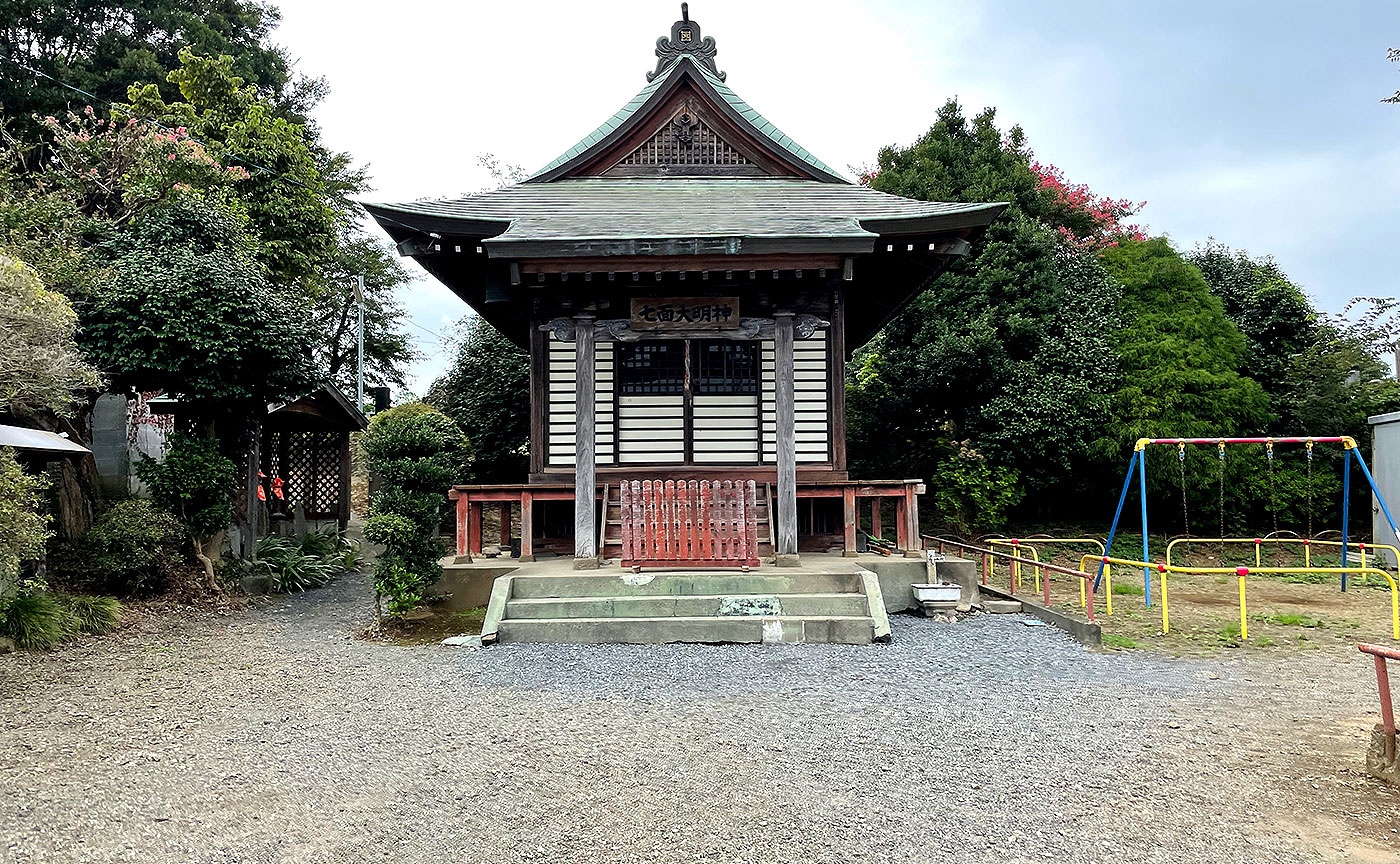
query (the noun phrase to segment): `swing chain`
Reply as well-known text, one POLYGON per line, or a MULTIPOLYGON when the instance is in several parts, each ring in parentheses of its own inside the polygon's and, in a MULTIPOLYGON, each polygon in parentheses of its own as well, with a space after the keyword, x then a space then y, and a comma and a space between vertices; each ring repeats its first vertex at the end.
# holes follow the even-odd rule
POLYGON ((1219 525, 1219 535, 1221 539, 1220 560, 1224 561, 1225 550, 1224 546, 1225 530, 1224 507, 1224 492, 1225 470, 1226 447, 1223 441, 1218 443, 1218 457, 1219 499, 1218 503, 1219 525))
POLYGON ((1314 442, 1311 438, 1306 441, 1306 486, 1307 508, 1307 536, 1310 540, 1313 535, 1313 455, 1314 442))
POLYGON ((1278 531, 1278 520, 1275 479, 1273 442, 1271 438, 1266 441, 1266 456, 1268 468, 1269 486, 1269 502, 1273 533, 1276 537, 1278 531))
POLYGON ((1183 517, 1183 530, 1186 537, 1190 537, 1189 520, 1189 515, 1184 468, 1184 464, 1186 456, 1184 442, 1178 442, 1178 458, 1180 485, 1182 497, 1183 517))

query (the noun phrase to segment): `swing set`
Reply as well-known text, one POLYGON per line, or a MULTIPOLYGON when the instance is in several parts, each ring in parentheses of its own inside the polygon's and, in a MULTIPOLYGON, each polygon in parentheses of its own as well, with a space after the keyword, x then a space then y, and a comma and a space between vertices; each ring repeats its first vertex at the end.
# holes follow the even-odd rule
MULTIPOLYGON (((1377 574, 1385 577, 1392 589, 1392 621, 1395 638, 1400 638, 1400 595, 1395 581, 1383 570, 1366 563, 1366 543, 1348 543, 1351 463, 1354 459, 1372 491, 1393 532, 1397 526, 1353 438, 1349 436, 1326 437, 1234 438, 1142 438, 1136 442, 1113 521, 1101 556, 1094 586, 1096 591, 1106 568, 1113 564, 1143 568, 1145 603, 1152 607, 1152 570, 1160 574, 1165 607, 1166 573, 1213 574, 1237 574, 1240 581, 1241 628, 1246 639, 1244 577, 1250 573, 1264 574, 1301 573, 1340 574, 1342 591, 1346 590, 1348 574, 1377 574), (1224 536, 1224 485, 1226 448, 1244 445, 1264 445, 1269 474, 1270 506, 1275 531, 1269 537, 1229 538, 1224 536), (1155 445, 1176 446, 1186 535, 1168 542, 1165 564, 1151 563, 1146 497, 1146 460, 1148 447, 1155 445), (1185 478, 1185 457, 1187 445, 1216 445, 1219 464, 1220 505, 1220 536, 1216 538, 1190 538, 1185 478), (1308 537, 1286 538, 1278 536, 1274 470, 1274 445, 1303 444, 1307 461, 1308 537), (1343 491, 1340 542, 1316 539, 1312 531, 1312 472, 1315 443, 1340 443, 1343 448, 1343 491), (1255 567, 1190 567, 1171 564, 1171 552, 1181 542, 1219 543, 1223 552, 1227 544, 1252 544, 1255 549, 1255 567), (1137 561, 1112 556, 1112 546, 1136 472, 1141 503, 1142 557, 1137 561), (1265 544, 1278 546, 1301 545, 1304 551, 1304 567, 1263 567, 1262 548, 1265 544), (1341 567, 1313 566, 1313 549, 1340 549, 1341 567), (1360 566, 1348 566, 1348 553, 1355 547, 1361 554, 1360 566)), ((1385 549, 1400 557, 1395 547, 1372 545, 1372 549, 1385 549)))

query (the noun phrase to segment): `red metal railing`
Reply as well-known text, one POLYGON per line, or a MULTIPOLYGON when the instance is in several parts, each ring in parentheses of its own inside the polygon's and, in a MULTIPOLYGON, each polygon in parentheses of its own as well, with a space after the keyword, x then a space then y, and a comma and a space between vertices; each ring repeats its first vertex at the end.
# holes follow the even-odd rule
MULTIPOLYGON (((973 552, 982 556, 982 580, 985 585, 990 559, 998 558, 1038 568, 1043 572, 1043 601, 1047 607, 1050 603, 1050 573, 1058 573, 1075 577, 1080 580, 1081 587, 1087 589, 1086 613, 1089 621, 1095 621, 1094 603, 1095 599, 1093 583, 1094 575, 1058 565, 1044 563, 1034 559, 938 537, 921 535, 923 549, 928 549, 928 543, 935 543, 940 554, 945 551, 945 547, 950 546, 965 552, 973 552)), ((1016 568, 1009 568, 1011 581, 1011 593, 1018 593, 1016 568)))
POLYGON ((1365 643, 1357 645, 1360 652, 1373 656, 1381 705, 1382 725, 1386 738, 1386 752, 1387 762, 1393 763, 1395 758, 1396 736, 1396 727, 1386 659, 1400 660, 1400 650, 1365 643))

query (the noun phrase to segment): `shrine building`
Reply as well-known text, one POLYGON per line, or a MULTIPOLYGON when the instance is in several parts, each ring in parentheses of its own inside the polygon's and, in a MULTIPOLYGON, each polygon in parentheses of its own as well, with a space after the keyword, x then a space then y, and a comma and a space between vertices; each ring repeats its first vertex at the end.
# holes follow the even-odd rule
POLYGON ((656 45, 657 62, 641 90, 615 114, 524 182, 465 198, 366 205, 403 254, 412 257, 530 356, 530 471, 517 484, 454 487, 459 514, 459 554, 480 552, 483 507, 518 508, 519 537, 504 535, 525 562, 547 550, 573 557, 577 570, 607 566, 744 566, 796 563, 799 555, 836 548, 855 554, 858 528, 876 538, 890 531, 898 550, 918 550, 917 478, 853 479, 846 468, 845 401, 847 360, 956 258, 1003 209, 1003 203, 941 203, 906 199, 852 183, 775 127, 736 93, 716 64, 716 46, 682 6, 682 17, 656 45))

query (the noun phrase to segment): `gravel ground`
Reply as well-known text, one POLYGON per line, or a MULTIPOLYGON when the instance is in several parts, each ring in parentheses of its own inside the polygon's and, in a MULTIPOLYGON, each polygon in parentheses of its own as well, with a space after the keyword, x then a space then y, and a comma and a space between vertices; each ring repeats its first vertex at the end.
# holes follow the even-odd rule
POLYGON ((1357 655, 1306 656, 1271 662, 1191 661, 1089 652, 1052 629, 1026 626, 1018 616, 977 616, 954 625, 897 617, 892 644, 872 646, 508 646, 477 650, 371 644, 346 636, 368 613, 366 577, 353 575, 322 591, 227 613, 156 618, 50 656, 0 656, 0 860, 7 862, 711 861, 1184 862, 1396 861, 1399 795, 1365 778, 1360 766, 1377 699, 1368 664, 1357 655))

